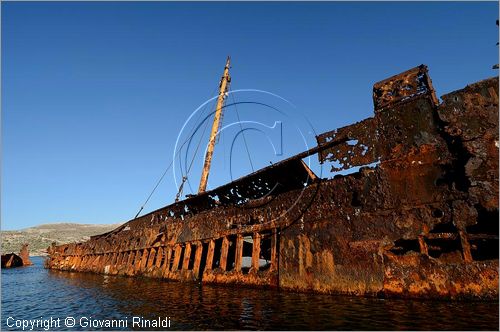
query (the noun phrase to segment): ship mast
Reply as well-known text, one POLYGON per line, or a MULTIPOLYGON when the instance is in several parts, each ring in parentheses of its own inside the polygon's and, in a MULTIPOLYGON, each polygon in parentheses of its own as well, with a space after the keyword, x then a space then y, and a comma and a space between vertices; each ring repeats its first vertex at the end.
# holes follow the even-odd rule
POLYGON ((202 193, 205 192, 207 185, 210 168, 216 139, 217 133, 219 129, 219 124, 222 116, 223 106, 229 84, 231 80, 229 73, 230 63, 230 57, 228 56, 220 84, 219 91, 214 119, 211 131, 210 138, 205 158, 204 165, 199 186, 198 193, 202 193))

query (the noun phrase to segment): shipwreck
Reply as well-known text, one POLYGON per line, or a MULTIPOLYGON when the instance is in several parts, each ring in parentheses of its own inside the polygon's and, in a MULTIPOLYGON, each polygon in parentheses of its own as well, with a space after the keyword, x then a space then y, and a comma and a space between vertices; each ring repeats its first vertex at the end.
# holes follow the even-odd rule
POLYGON ((1 267, 4 268, 10 268, 15 267, 28 266, 33 265, 29 257, 29 253, 28 244, 23 244, 20 251, 18 255, 14 253, 4 254, 1 255, 1 267))
POLYGON ((51 269, 131 276, 139 276, 189 282, 248 285, 298 291, 385 297, 462 299, 498 299, 499 218, 498 209, 499 142, 498 121, 498 77, 483 80, 437 98, 426 66, 422 65, 377 83, 373 87, 374 116, 360 122, 318 135, 315 147, 212 190, 206 191, 213 145, 230 79, 228 58, 220 84, 218 102, 198 194, 133 219, 110 232, 96 236, 85 242, 50 246, 46 267, 51 269), (331 165, 331 172, 359 167, 354 173, 320 179, 302 160, 316 154, 319 162, 331 165))

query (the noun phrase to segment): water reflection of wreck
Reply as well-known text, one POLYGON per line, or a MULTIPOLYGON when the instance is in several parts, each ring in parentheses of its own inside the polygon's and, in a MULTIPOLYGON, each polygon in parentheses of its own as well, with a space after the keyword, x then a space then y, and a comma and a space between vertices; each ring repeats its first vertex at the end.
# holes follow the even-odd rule
MULTIPOLYGON (((426 69, 423 65, 373 85, 375 115, 358 123, 319 135, 316 147, 210 191, 200 190, 199 194, 134 219, 112 231, 92 238, 88 242, 50 247, 47 267, 54 269, 161 278, 172 280, 278 287, 283 289, 329 293, 428 298, 472 298, 497 299, 498 293, 498 77, 478 82, 444 96, 439 104, 426 69), (356 173, 327 179, 317 178, 301 159, 317 153, 320 163, 332 163, 332 172, 362 166, 356 173), (273 187, 272 195, 262 197, 273 187)), ((221 101, 225 93, 223 87, 226 69, 221 84, 221 101)))

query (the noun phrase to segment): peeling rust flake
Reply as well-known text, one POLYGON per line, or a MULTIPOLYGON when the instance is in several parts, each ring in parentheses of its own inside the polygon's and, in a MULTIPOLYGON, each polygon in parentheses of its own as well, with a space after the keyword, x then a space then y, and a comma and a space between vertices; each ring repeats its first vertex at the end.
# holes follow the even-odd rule
POLYGON ((375 84, 373 88, 374 116, 354 124, 318 135, 316 147, 215 189, 172 204, 127 222, 113 231, 93 237, 85 242, 50 246, 46 268, 131 276, 143 276, 181 281, 201 281, 205 283, 234 284, 333 294, 412 298, 467 299, 498 299, 498 185, 498 77, 487 79, 442 96, 443 103, 438 102, 426 66, 422 65, 375 84), (301 160, 315 153, 321 163, 330 165, 333 177, 319 179, 301 160), (350 175, 334 175, 337 171, 353 169, 350 175))

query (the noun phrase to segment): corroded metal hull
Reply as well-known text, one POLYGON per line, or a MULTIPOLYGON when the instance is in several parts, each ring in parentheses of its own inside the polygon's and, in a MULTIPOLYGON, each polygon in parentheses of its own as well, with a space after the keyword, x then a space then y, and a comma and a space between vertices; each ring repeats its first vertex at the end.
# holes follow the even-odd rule
POLYGON ((19 255, 13 253, 1 255, 1 267, 4 268, 27 266, 33 265, 29 257, 29 255, 28 244, 23 244, 21 248, 19 255))
POLYGON ((498 78, 487 79, 446 95, 438 102, 425 66, 420 66, 374 85, 375 116, 352 125, 319 135, 316 147, 221 187, 163 208, 128 222, 111 232, 94 237, 83 243, 50 246, 46 267, 53 269, 213 283, 227 283, 336 294, 424 298, 463 298, 498 299, 498 78), (318 179, 303 162, 302 158, 317 153, 320 163, 333 163, 332 172, 364 165, 352 174, 326 179, 318 179))

